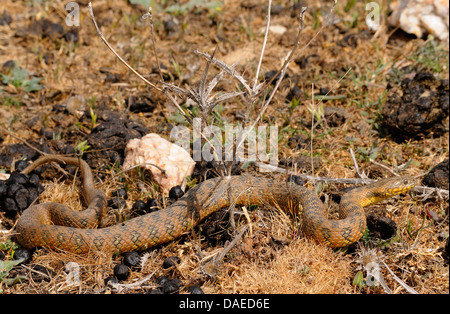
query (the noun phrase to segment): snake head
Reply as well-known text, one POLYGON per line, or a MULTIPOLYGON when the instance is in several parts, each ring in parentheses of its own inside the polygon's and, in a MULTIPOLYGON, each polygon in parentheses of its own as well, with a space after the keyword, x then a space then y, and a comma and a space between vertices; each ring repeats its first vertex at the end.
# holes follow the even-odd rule
POLYGON ((402 177, 398 177, 390 178, 385 180, 381 180, 380 183, 386 182, 385 188, 384 188, 387 194, 391 194, 391 196, 400 194, 408 191, 412 189, 417 183, 417 181, 415 177, 411 176, 400 176, 402 177))
POLYGON ((367 195, 363 206, 367 206, 381 201, 390 197, 404 193, 412 189, 417 183, 417 179, 412 176, 401 176, 397 177, 393 177, 385 179, 380 180, 367 186, 369 192, 367 195))

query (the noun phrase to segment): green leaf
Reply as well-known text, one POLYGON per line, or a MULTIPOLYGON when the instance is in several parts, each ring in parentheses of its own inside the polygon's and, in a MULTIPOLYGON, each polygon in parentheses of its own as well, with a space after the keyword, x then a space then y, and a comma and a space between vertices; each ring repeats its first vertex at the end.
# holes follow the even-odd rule
POLYGON ((76 145, 75 150, 78 152, 84 153, 85 152, 90 148, 90 145, 88 145, 88 141, 86 140, 81 142, 76 145))
POLYGON ((13 78, 7 75, 2 75, 2 80, 3 84, 7 84, 12 82, 13 80, 13 78))
POLYGON ((344 8, 345 13, 346 12, 349 12, 354 6, 356 2, 356 0, 349 0, 346 4, 344 8))
POLYGON ((355 276, 353 280, 352 285, 359 287, 365 287, 366 284, 365 283, 363 273, 362 271, 358 271, 358 272, 355 276))
POLYGON ((145 6, 147 9, 150 5, 151 6, 152 1, 150 0, 130 0, 128 1, 132 4, 139 4, 145 6))
POLYGON ((22 81, 26 80, 26 79, 28 75, 28 71, 17 66, 17 65, 14 67, 13 74, 14 80, 19 81, 19 82, 22 81))
POLYGON ((31 92, 39 90, 44 87, 38 84, 43 78, 31 77, 31 79, 27 79, 28 75, 28 71, 19 67, 16 65, 13 70, 12 76, 2 75, 2 80, 3 84, 10 84, 17 88, 21 87, 24 92, 31 92))
POLYGON ((0 261, 0 282, 7 282, 8 280, 6 278, 13 267, 19 264, 24 260, 22 259, 18 259, 20 260, 4 261, 0 261))
POLYGON ((216 10, 222 6, 223 5, 223 1, 216 1, 196 0, 192 0, 182 5, 179 4, 175 4, 170 6, 165 9, 165 12, 173 14, 183 14, 186 12, 191 10, 196 7, 201 8, 206 8, 210 10, 216 9, 216 10))
POLYGON ((29 80, 25 80, 23 83, 22 88, 25 92, 30 92, 39 90, 43 88, 43 86, 38 84, 43 79, 41 78, 33 77, 29 80))
POLYGON ((380 149, 379 148, 375 148, 375 150, 374 148, 369 156, 369 160, 376 160, 377 156, 378 158, 378 153, 380 149))
POLYGON ((12 285, 18 282, 20 282, 26 280, 26 277, 22 276, 17 276, 13 278, 6 278, 9 274, 13 267, 19 264, 24 260, 22 259, 18 259, 20 260, 4 261, 0 261, 0 282, 2 282, 6 284, 7 285, 12 285))
POLYGON ((5 251, 9 251, 11 248, 15 250, 16 249, 18 248, 18 245, 14 242, 9 239, 4 242, 0 243, 0 250, 5 251))
POLYGON ((10 278, 6 278, 2 280, 5 284, 10 286, 11 285, 27 280, 25 276, 16 276, 18 277, 10 278))

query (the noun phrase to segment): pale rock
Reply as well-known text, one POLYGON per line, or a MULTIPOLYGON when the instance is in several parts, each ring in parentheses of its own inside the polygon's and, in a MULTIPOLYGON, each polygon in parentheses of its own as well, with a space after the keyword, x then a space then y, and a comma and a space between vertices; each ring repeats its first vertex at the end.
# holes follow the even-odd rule
MULTIPOLYGON (((271 25, 269 28, 269 32, 278 35, 283 35, 287 30, 287 28, 281 25, 271 25)), ((258 31, 262 34, 264 34, 266 30, 265 26, 258 31)))
POLYGON ((85 106, 86 102, 83 96, 81 95, 77 95, 70 97, 66 102, 66 108, 69 113, 77 117, 77 118, 81 118, 84 114, 85 106))
POLYGON ((196 164, 187 151, 181 147, 166 140, 154 133, 150 133, 139 139, 131 139, 128 143, 125 152, 126 156, 123 166, 124 170, 136 165, 142 164, 141 168, 147 169, 151 174, 154 180, 161 188, 163 192, 168 192, 174 186, 183 184, 187 176, 192 174, 196 164), (166 176, 156 167, 149 164, 155 165, 166 171, 166 176))
POLYGON ((394 0, 390 6, 392 13, 388 20, 390 25, 394 26, 398 26, 407 33, 413 34, 420 38, 425 33, 431 34, 441 40, 449 41, 449 1, 437 0, 394 0))

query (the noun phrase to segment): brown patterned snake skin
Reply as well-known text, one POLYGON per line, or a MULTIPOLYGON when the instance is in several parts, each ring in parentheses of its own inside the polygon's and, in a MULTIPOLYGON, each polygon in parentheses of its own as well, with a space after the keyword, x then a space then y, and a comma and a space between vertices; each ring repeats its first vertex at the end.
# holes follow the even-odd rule
POLYGON ((34 162, 21 172, 27 174, 44 163, 55 162, 79 166, 81 170, 83 192, 88 208, 80 212, 76 212, 59 203, 48 203, 30 206, 19 218, 16 228, 18 242, 28 248, 45 247, 78 253, 83 253, 94 250, 116 253, 145 249, 160 244, 168 242, 190 231, 203 219, 218 209, 229 206, 231 196, 232 204, 240 205, 261 204, 275 205, 290 213, 297 213, 301 204, 302 231, 307 235, 332 247, 343 247, 359 240, 366 228, 366 220, 363 207, 409 190, 416 184, 414 178, 404 176, 382 180, 370 185, 353 189, 341 198, 340 207, 340 220, 327 220, 327 211, 320 199, 311 190, 293 183, 281 182, 265 178, 245 176, 236 176, 210 179, 194 187, 175 203, 165 209, 147 214, 109 227, 96 229, 106 214, 107 203, 105 193, 94 188, 92 172, 86 162, 77 158, 52 155, 45 155, 34 162))

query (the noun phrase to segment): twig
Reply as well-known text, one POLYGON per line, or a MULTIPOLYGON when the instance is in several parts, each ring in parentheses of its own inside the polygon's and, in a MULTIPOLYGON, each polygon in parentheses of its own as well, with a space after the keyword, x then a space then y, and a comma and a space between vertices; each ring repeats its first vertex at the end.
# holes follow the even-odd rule
POLYGON ((242 208, 242 212, 243 211, 245 218, 246 218, 248 223, 249 229, 250 234, 253 234, 252 223, 247 209, 244 205, 242 208))
POLYGON ((156 63, 157 63, 158 71, 161 81, 164 82, 164 80, 161 69, 160 64, 156 51, 156 44, 154 38, 154 31, 152 11, 152 7, 149 7, 148 12, 142 16, 142 20, 143 19, 149 18, 151 31, 151 37, 153 49, 153 51, 156 63))
POLYGON ((94 15, 92 6, 89 1, 88 8, 91 19, 99 35, 105 44, 122 63, 131 71, 143 81, 148 85, 160 92, 164 94, 175 106, 188 122, 192 125, 192 118, 185 113, 173 96, 168 93, 164 88, 162 89, 158 87, 146 79, 125 61, 113 48, 108 42, 102 33, 97 24, 94 15))
POLYGON ((47 274, 43 272, 33 269, 32 268, 27 266, 23 264, 21 264, 21 268, 22 267, 30 271, 43 276, 47 278, 52 279, 50 278, 52 277, 47 274))
MULTIPOLYGON (((256 92, 257 94, 261 91, 266 89, 266 87, 270 85, 279 75, 286 71, 288 66, 292 60, 295 54, 300 42, 300 37, 303 29, 304 19, 304 15, 306 11, 307 7, 302 7, 299 15, 300 23, 296 39, 294 46, 288 55, 285 59, 284 63, 274 76, 269 81, 264 83, 256 92)), ((276 80, 281 81, 282 80, 282 76, 276 80)), ((313 37, 314 38, 316 37, 318 33, 320 33, 322 29, 313 37)), ((308 42, 308 46, 311 43, 312 39, 308 42)), ((255 93, 254 97, 258 96, 255 93)), ((303 46, 302 50, 305 48, 303 46)), ((331 11, 330 14, 331 16, 331 11)))
POLYGON ((388 266, 384 261, 380 261, 387 269, 393 278, 395 280, 404 288, 411 294, 418 294, 418 292, 416 290, 409 286, 397 276, 395 274, 388 266))
POLYGON ((209 259, 202 265, 202 269, 205 274, 211 277, 213 277, 217 274, 219 265, 225 256, 241 239, 244 234, 247 230, 248 229, 248 225, 244 225, 241 229, 240 231, 234 238, 219 254, 214 257, 209 259))
MULTIPOLYGON (((48 154, 36 148, 30 144, 25 140, 18 136, 17 136, 3 127, 1 125, 0 127, 1 129, 9 135, 18 140, 22 142, 28 147, 34 150, 43 156, 46 155, 48 154)), ((61 168, 61 167, 59 164, 52 162, 53 167, 54 166, 65 175, 67 176, 71 176, 68 172, 61 168)))
POLYGON ((355 155, 352 148, 350 148, 350 154, 354 164, 355 170, 359 177, 363 179, 367 179, 368 178, 365 174, 360 172, 358 164, 356 160, 355 155))
MULTIPOLYGON (((264 163, 260 162, 249 162, 249 164, 254 164, 266 171, 273 172, 278 172, 295 175, 300 177, 309 181, 313 184, 320 182, 327 183, 352 184, 358 185, 365 184, 369 184, 377 181, 372 179, 348 178, 331 178, 302 174, 295 171, 264 163)), ((440 193, 442 197, 448 199, 450 198, 450 194, 449 190, 436 188, 432 187, 422 186, 416 186, 410 191, 421 193, 428 193, 427 197, 434 193, 439 194, 440 193)))
POLYGON ((156 272, 156 269, 154 272, 142 279, 134 283, 126 284, 115 283, 109 282, 109 285, 116 289, 120 292, 124 290, 125 289, 129 289, 137 287, 139 287, 146 282, 151 279, 156 272))
POLYGON ((313 176, 314 174, 314 163, 313 152, 314 132, 314 123, 315 115, 314 96, 314 83, 312 83, 311 88, 312 105, 311 118, 311 123, 310 138, 311 136, 310 145, 310 150, 311 166, 311 170, 313 176))
POLYGON ((252 95, 252 90, 245 79, 239 74, 238 74, 234 68, 234 65, 230 66, 225 63, 222 61, 215 58, 214 58, 208 54, 200 51, 196 49, 194 53, 199 55, 202 56, 208 60, 209 60, 218 67, 225 71, 225 73, 226 73, 233 77, 237 80, 246 88, 248 93, 252 95))
POLYGON ((349 178, 329 178, 309 175, 298 173, 295 171, 264 163, 260 162, 251 162, 249 163, 254 164, 263 169, 270 172, 278 172, 295 175, 307 180, 314 184, 319 182, 328 183, 353 184, 366 184, 377 181, 371 179, 349 178))
MULTIPOLYGON (((326 27, 331 16, 334 11, 335 7, 337 3, 337 0, 333 0, 333 4, 329 14, 328 15, 321 28, 307 43, 307 44, 302 47, 299 52, 300 52, 307 48, 323 30, 326 27)), ((273 77, 269 82, 266 82, 260 90, 264 90, 266 86, 267 86, 272 83, 272 82, 281 72, 286 63, 286 61, 281 68, 273 77)), ((296 43, 293 50, 291 52, 288 59, 289 60, 288 64, 291 60, 290 59, 291 57, 292 59, 294 50, 296 49, 299 43, 299 36, 300 34, 297 35, 296 43)), ((302 24, 303 22, 303 15, 307 8, 303 7, 302 6, 302 10, 300 13, 300 17, 302 24)))
POLYGON ((241 229, 240 231, 229 244, 225 247, 221 253, 214 258, 214 260, 217 264, 218 263, 223 260, 223 259, 228 252, 238 243, 244 234, 247 230, 248 229, 248 225, 244 225, 241 229))
POLYGON ((352 72, 352 68, 349 68, 344 74, 332 87, 326 94, 322 96, 322 95, 315 96, 314 98, 317 97, 317 98, 320 97, 319 101, 320 100, 318 105, 320 106, 323 102, 325 100, 346 99, 345 98, 347 97, 344 95, 342 95, 328 96, 330 92, 331 92, 336 89, 336 88, 339 84, 347 75, 351 70, 352 72))
POLYGON ((146 79, 138 72, 125 61, 114 49, 108 42, 102 33, 97 24, 95 19, 91 2, 89 2, 88 7, 91 19, 97 31, 97 32, 103 41, 106 45, 113 53, 125 66, 142 80, 148 85, 152 87, 161 92, 162 92, 162 89, 161 89, 146 79))
POLYGON ((28 147, 34 150, 40 154, 42 155, 46 155, 46 153, 36 148, 30 144, 25 140, 18 136, 17 136, 2 126, 0 126, 1 130, 3 131, 12 137, 22 142, 28 147))
MULTIPOLYGON (((273 97, 278 89, 285 74, 288 66, 293 57, 294 54, 299 44, 299 40, 304 26, 304 14, 306 10, 306 7, 302 7, 299 18, 300 18, 300 24, 297 35, 296 42, 293 48, 285 59, 285 61, 280 69, 274 77, 269 81, 271 82, 279 75, 277 82, 269 97, 264 104, 257 117, 251 126, 245 134, 243 134, 244 130, 242 130, 238 136, 238 138, 241 138, 240 142, 236 144, 236 151, 241 146, 250 132, 254 129, 256 125, 262 118, 268 106, 271 102, 273 97)), ((251 100, 261 91, 265 88, 258 88, 258 90, 252 90, 251 96, 252 94, 251 100)), ((262 86, 267 86, 267 81, 265 85, 262 86)))
POLYGON ((256 72, 255 77, 253 88, 253 90, 256 90, 256 88, 258 81, 259 74, 263 58, 266 44, 267 43, 268 35, 270 27, 271 9, 271 5, 272 1, 270 0, 269 0, 268 4, 267 21, 264 38, 263 43, 261 50, 260 58, 258 64, 256 72))
POLYGON ((390 172, 392 174, 396 176, 399 176, 399 174, 398 174, 394 171, 388 167, 380 163, 379 163, 372 159, 369 160, 369 161, 374 164, 381 167, 386 170, 390 172))
POLYGON ((301 48, 300 52, 308 47, 323 30, 327 25, 330 19, 330 18, 334 11, 336 4, 337 4, 337 0, 333 0, 333 4, 328 15, 323 24, 320 30, 310 39, 306 45, 301 48))
POLYGON ((264 170, 271 172, 280 172, 282 173, 296 175, 311 182, 313 184, 318 182, 331 183, 355 184, 363 184, 368 182, 372 182, 375 180, 364 180, 356 178, 330 178, 308 175, 295 172, 297 171, 290 170, 286 168, 283 168, 269 164, 267 164, 260 162, 250 162, 250 164, 255 164, 264 170))
MULTIPOLYGON (((205 69, 200 80, 199 89, 198 88, 199 100, 199 105, 203 108, 203 112, 206 116, 208 114, 208 110, 213 109, 211 108, 207 108, 207 102, 206 98, 209 96, 206 93, 206 82, 208 74, 211 61, 208 60, 206 64, 205 69)), ((214 58, 215 55, 217 50, 217 46, 216 46, 213 52, 211 57, 214 58)))
MULTIPOLYGON (((326 95, 318 95, 314 96, 314 99, 316 99, 320 101, 325 100, 337 100, 346 99, 347 96, 345 95, 337 95, 329 96, 328 93, 329 93, 333 90, 331 88, 326 95)), ((346 72, 347 73, 352 69, 350 69, 346 72)), ((346 75, 345 73, 344 76, 341 79, 346 75)))
POLYGON ((117 175, 119 175, 126 172, 138 167, 148 165, 155 167, 159 170, 160 170, 163 175, 167 178, 167 175, 166 170, 152 163, 144 162, 130 167, 117 173, 117 175))
POLYGON ((436 188, 434 187, 421 186, 417 186, 413 188, 412 191, 424 194, 426 193, 426 194, 423 198, 423 200, 427 199, 433 194, 435 194, 442 199, 449 199, 449 190, 436 188))

